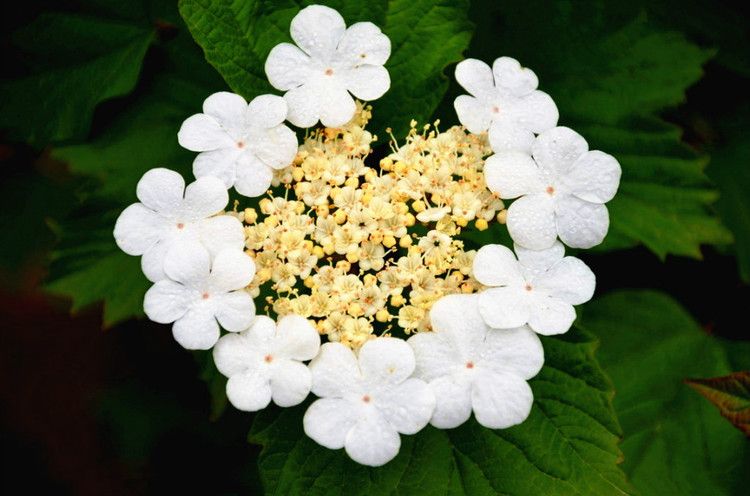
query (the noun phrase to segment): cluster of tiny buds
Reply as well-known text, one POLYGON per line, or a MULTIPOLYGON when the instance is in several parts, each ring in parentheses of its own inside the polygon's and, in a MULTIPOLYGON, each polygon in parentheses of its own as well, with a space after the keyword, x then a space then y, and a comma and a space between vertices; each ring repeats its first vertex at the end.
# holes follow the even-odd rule
POLYGON ((437 122, 418 131, 414 120, 405 142, 399 146, 391 133, 391 152, 373 168, 364 162, 373 159, 371 145, 378 138, 364 129, 371 116, 371 108, 359 105, 355 118, 343 128, 324 128, 307 135, 292 165, 275 173, 274 183, 284 196, 270 194, 260 201, 258 210, 251 208, 233 212, 245 225, 246 250, 255 260, 257 271, 249 289, 254 297, 263 296, 267 311, 280 317, 293 313, 312 320, 321 334, 356 349, 375 336, 430 330, 429 310, 437 299, 449 294, 478 292, 482 286, 470 275, 475 250, 465 250, 463 241, 454 238, 470 223, 479 230, 486 230, 491 222, 504 222, 505 209, 501 200, 486 188, 482 170, 485 157, 491 153, 485 136, 466 134, 459 126, 440 133, 437 122))

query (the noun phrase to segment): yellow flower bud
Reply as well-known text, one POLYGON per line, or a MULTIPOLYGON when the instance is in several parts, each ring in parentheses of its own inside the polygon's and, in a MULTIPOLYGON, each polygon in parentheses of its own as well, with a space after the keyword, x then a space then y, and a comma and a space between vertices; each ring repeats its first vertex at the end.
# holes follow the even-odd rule
POLYGON ((464 227, 466 227, 468 223, 468 221, 466 218, 462 217, 459 217, 455 219, 455 223, 459 226, 464 227))
POLYGON ((407 248, 412 245, 413 241, 411 237, 412 236, 406 235, 399 239, 399 246, 402 248, 407 248))
POLYGON ((371 287, 377 284, 377 278, 375 275, 371 274, 366 274, 363 279, 364 286, 367 287, 371 287))
POLYGON ((244 213, 244 219, 245 223, 252 224, 254 224, 257 220, 258 215, 255 209, 251 208, 246 208, 243 213, 244 213))
POLYGON ((292 176, 295 182, 301 182, 304 177, 304 172, 302 168, 296 167, 292 170, 292 176))
POLYGON ((390 301, 391 305, 395 307, 399 307, 403 305, 405 303, 405 299, 402 295, 398 294, 394 295, 392 295, 390 301))
POLYGON ((501 224, 505 224, 507 219, 507 210, 501 210, 497 215, 497 221, 501 224))
POLYGON ((323 250, 324 249, 317 245, 312 248, 312 254, 319 259, 319 260, 323 258, 325 254, 323 250))
POLYGON ((389 313, 385 308, 378 310, 375 316, 376 320, 379 322, 384 323, 389 321, 390 319, 390 315, 389 313))
POLYGON ((345 181, 345 185, 353 188, 357 188, 359 184, 359 179, 356 177, 350 177, 345 181))
POLYGON ((332 255, 335 251, 335 247, 332 242, 324 245, 322 247, 323 252, 327 255, 332 255))
POLYGON ((399 161, 395 163, 394 168, 394 172, 398 175, 403 175, 406 171, 408 167, 407 166, 404 162, 400 161, 399 161))
POLYGON ((364 312, 360 304, 355 302, 354 302, 350 304, 349 305, 346 312, 355 317, 361 316, 364 312))
POLYGON ((271 200, 267 198, 263 198, 259 203, 260 208, 263 213, 267 214, 269 213, 271 209, 273 204, 271 200))
POLYGON ((404 222, 405 226, 410 227, 414 225, 416 220, 413 214, 407 213, 405 216, 404 222))
POLYGON ((348 252, 346 255, 346 259, 351 263, 355 263, 359 261, 359 254, 358 249, 354 251, 348 252))
POLYGON ((278 225, 279 224, 279 220, 278 216, 274 215, 270 215, 264 219, 264 223, 270 227, 274 227, 278 225))
POLYGON ((346 220, 347 216, 345 212, 344 211, 339 209, 334 214, 334 219, 337 224, 343 224, 346 220))
POLYGON ((416 212, 418 213, 423 211, 427 208, 424 202, 420 200, 419 200, 412 202, 412 209, 416 212))
POLYGON ((305 205, 303 202, 299 201, 295 203, 295 205, 294 210, 297 215, 302 214, 305 210, 305 205))
POLYGON ((485 219, 477 219, 475 223, 475 227, 480 231, 483 231, 489 228, 488 223, 485 219))
POLYGON ((311 288, 315 286, 315 283, 312 277, 306 277, 303 282, 306 288, 311 288))
POLYGON ((319 205, 315 207, 317 217, 327 217, 329 213, 329 207, 326 203, 326 205, 319 205))
POLYGON ((382 243, 386 248, 390 248, 394 246, 396 243, 396 241, 394 237, 390 235, 383 237, 383 241, 382 243))

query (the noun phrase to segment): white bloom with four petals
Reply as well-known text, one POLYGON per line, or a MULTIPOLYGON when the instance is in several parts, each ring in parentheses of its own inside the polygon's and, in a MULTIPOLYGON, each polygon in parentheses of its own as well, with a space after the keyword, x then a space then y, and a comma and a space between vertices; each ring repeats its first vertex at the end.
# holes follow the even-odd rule
POLYGON ((358 22, 346 28, 345 21, 336 10, 321 5, 312 5, 301 10, 291 21, 291 36, 297 46, 283 42, 272 49, 265 64, 266 73, 272 86, 287 93, 283 96, 289 106, 288 121, 299 127, 308 128, 320 121, 326 127, 339 127, 350 121, 355 114, 356 106, 350 93, 360 100, 371 101, 381 97, 390 88, 390 78, 388 72, 383 66, 389 57, 391 48, 390 41, 377 26, 369 22, 358 22))
POLYGON ((484 171, 488 188, 504 199, 518 198, 508 207, 507 222, 508 230, 515 243, 530 249, 539 250, 549 248, 558 236, 568 246, 578 248, 590 248, 602 242, 609 228, 609 216, 605 203, 613 198, 618 188, 621 174, 620 165, 614 157, 601 151, 589 151, 587 142, 576 132, 566 127, 557 127, 540 134, 532 144, 532 156, 521 152, 506 152, 495 154, 486 160, 484 171))
POLYGON ((279 320, 278 325, 267 316, 257 316, 250 328, 239 333, 228 334, 220 338, 213 350, 214 361, 219 371, 229 378, 226 388, 227 398, 236 408, 246 411, 256 411, 266 407, 272 401, 283 408, 300 404, 309 394, 312 382, 310 370, 301 362, 310 360, 317 355, 320 345, 319 333, 307 319, 296 315, 287 315, 279 320))
POLYGON ((561 334, 568 331, 576 317, 573 305, 581 304, 591 299, 595 288, 595 275, 580 259, 573 257, 564 257, 564 246, 556 241, 550 249, 537 251, 515 246, 518 259, 509 248, 501 245, 485 245, 477 251, 473 264, 473 275, 481 284, 491 287, 478 294, 479 312, 490 327, 501 329, 517 328, 526 324, 537 333, 545 335, 561 334))
POLYGON ((136 193, 140 203, 132 204, 121 213, 115 224, 114 237, 119 247, 129 255, 142 255, 142 269, 148 279, 155 282, 165 278, 164 261, 169 251, 198 241, 214 255, 224 249, 231 248, 241 250, 244 246, 244 231, 239 219, 228 215, 215 215, 225 209, 229 198, 226 188, 220 180, 212 177, 200 178, 186 188, 182 176, 176 172, 161 167, 147 171, 137 185, 136 193))
POLYGON ((173 334, 177 342, 187 349, 210 349, 217 341, 220 335, 219 324, 228 331, 237 332, 247 329, 255 319, 255 307, 252 296, 243 289, 254 279, 255 265, 251 257, 241 250, 230 249, 219 252, 212 261, 209 252, 198 244, 188 244, 179 249, 171 250, 164 263, 164 270, 169 278, 157 282, 147 292, 144 299, 144 312, 153 321, 165 324, 174 322, 173 334))
POLYGON ((559 115, 557 107, 549 95, 536 89, 539 81, 533 71, 521 67, 518 61, 509 57, 501 57, 496 59, 491 68, 484 62, 474 59, 463 60, 456 67, 455 74, 457 82, 471 94, 456 97, 454 105, 460 122, 471 132, 476 134, 489 130, 489 139, 493 151, 515 150, 528 151, 534 139, 534 135, 556 126, 559 115))
POLYGON ((310 406, 303 419, 305 433, 321 445, 330 449, 345 448, 347 454, 358 463, 371 466, 381 466, 396 456, 400 447, 400 434, 415 434, 427 425, 435 407, 435 398, 426 383, 420 379, 410 378, 415 367, 414 353, 406 342, 398 338, 382 337, 365 342, 356 356, 351 349, 340 343, 330 342, 323 345, 319 354, 309 365, 313 377, 312 392, 321 398, 310 406))
POLYGON ((523 422, 529 415, 533 401, 533 394, 526 381, 538 373, 544 362, 542 345, 536 334, 527 327, 504 330, 492 329, 484 321, 479 312, 477 295, 448 295, 438 300, 433 306, 430 313, 433 331, 417 333, 407 340, 414 350, 416 358, 415 376, 427 381, 436 398, 436 408, 430 423, 438 428, 447 429, 456 427, 467 421, 473 411, 478 422, 485 427, 496 429, 506 428, 523 422))
POLYGON ((226 92, 219 92, 209 96, 203 103, 203 113, 192 115, 182 125, 178 133, 178 140, 181 146, 192 151, 200 152, 193 164, 193 171, 196 177, 212 176, 220 178, 228 188, 234 187, 243 196, 256 197, 265 193, 271 185, 273 170, 285 168, 291 164, 297 152, 297 139, 295 133, 283 123, 287 116, 287 105, 282 97, 271 95, 262 95, 255 98, 248 104, 241 96, 226 92))

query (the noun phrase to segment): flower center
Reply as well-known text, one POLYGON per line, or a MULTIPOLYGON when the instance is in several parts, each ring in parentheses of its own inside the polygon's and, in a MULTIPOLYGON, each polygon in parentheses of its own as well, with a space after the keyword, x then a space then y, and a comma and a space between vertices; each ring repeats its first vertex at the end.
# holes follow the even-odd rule
POLYGON ((496 105, 492 107, 492 113, 497 114, 499 114, 500 110, 500 108, 496 105))
POLYGON ((363 398, 361 398, 364 403, 370 403, 371 401, 371 397, 368 395, 366 394, 361 397, 363 398))
POLYGON ((526 291, 532 291, 533 288, 532 285, 527 283, 525 286, 526 291))
POLYGON ((176 226, 180 230, 184 228, 184 223, 177 223, 176 226))
POLYGON ((264 361, 267 363, 271 363, 273 360, 273 356, 271 354, 267 354, 264 358, 264 361))
POLYGON ((331 68, 327 68, 324 72, 324 74, 328 76, 332 76, 334 73, 333 69, 331 68))
POLYGON ((210 294, 207 292, 203 292, 201 296, 203 300, 206 300, 210 298, 210 294))
POLYGON ((363 59, 366 58, 366 54, 364 53, 362 53, 358 56, 363 59))
POLYGON ((474 367, 474 363, 472 361, 468 361, 465 366, 466 366, 467 369, 473 369, 474 367))
POLYGON ((546 189, 547 194, 551 196, 554 195, 555 191, 555 189, 554 187, 550 185, 546 189))
POLYGON ((238 141, 236 145, 238 149, 241 149, 245 147, 245 145, 244 141, 240 140, 241 141, 238 141))

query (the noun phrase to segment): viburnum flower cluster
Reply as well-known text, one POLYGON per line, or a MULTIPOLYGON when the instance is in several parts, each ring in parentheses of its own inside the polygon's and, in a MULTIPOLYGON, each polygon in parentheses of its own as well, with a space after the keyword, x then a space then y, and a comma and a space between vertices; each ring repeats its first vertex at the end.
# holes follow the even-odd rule
POLYGON ((291 22, 291 42, 273 47, 264 66, 270 82, 284 96, 260 95, 249 101, 225 91, 207 97, 201 112, 187 119, 177 135, 181 146, 198 153, 192 167, 197 179, 186 187, 179 173, 157 168, 145 173, 137 188, 138 203, 126 208, 113 231, 118 245, 128 254, 142 256, 143 272, 154 284, 145 295, 144 310, 151 321, 171 323, 175 339, 186 349, 212 349, 217 369, 227 377, 227 398, 238 409, 256 412, 272 403, 285 408, 303 403, 311 392, 319 398, 310 403, 303 420, 305 433, 325 448, 341 449, 359 463, 379 467, 398 455, 401 436, 415 434, 428 424, 445 429, 459 426, 473 415, 485 428, 504 429, 525 421, 531 410, 534 396, 528 383, 543 367, 544 355, 540 336, 567 333, 576 317, 574 307, 592 298, 596 277, 580 259, 565 255, 565 247, 588 248, 601 243, 610 225, 606 205, 619 185, 620 166, 612 156, 588 149, 586 141, 572 129, 557 127, 558 109, 549 95, 538 90, 537 76, 510 57, 501 57, 491 66, 471 58, 456 65, 456 80, 469 92, 454 101, 461 126, 440 130, 439 121, 419 127, 415 121, 402 143, 394 136, 378 149, 378 137, 367 129, 373 108, 367 103, 384 95, 389 87, 390 40, 376 25, 364 21, 347 27, 341 15, 331 8, 315 5, 302 9, 291 22), (514 247, 485 241, 498 239, 505 224, 514 247), (252 201, 228 205, 230 188, 252 201), (306 129, 302 142, 286 123, 306 129))

